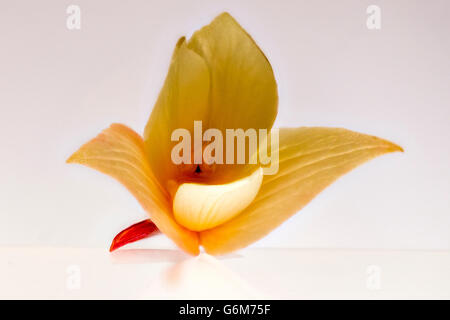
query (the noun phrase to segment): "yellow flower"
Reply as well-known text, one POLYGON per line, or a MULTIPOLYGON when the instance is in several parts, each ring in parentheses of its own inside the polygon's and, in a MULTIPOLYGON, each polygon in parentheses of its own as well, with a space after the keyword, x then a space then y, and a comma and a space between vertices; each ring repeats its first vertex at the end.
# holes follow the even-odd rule
POLYGON ((189 42, 183 37, 177 43, 166 80, 145 129, 143 137, 122 124, 113 124, 73 154, 67 161, 86 165, 109 175, 121 182, 136 198, 148 213, 153 224, 149 230, 158 229, 188 253, 198 254, 200 245, 210 254, 223 254, 246 246, 263 237, 301 209, 320 192, 342 175, 372 158, 389 152, 402 151, 401 147, 383 139, 338 128, 307 127, 279 129, 279 171, 273 175, 263 175, 259 164, 175 164, 170 157, 175 143, 171 139, 172 132, 179 128, 194 131, 194 121, 202 121, 204 128, 215 128, 223 132, 231 128, 270 130, 276 117, 278 100, 276 83, 270 63, 254 41, 228 13, 222 13, 207 26, 194 33, 189 42))

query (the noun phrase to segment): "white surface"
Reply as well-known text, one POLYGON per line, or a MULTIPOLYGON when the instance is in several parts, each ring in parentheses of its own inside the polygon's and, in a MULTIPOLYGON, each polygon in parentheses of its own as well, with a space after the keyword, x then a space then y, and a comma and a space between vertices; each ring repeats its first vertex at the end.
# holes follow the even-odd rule
MULTIPOLYGON (((251 34, 267 55, 274 69, 279 87, 279 126, 338 126, 380 136, 402 145, 406 153, 383 156, 357 169, 334 184, 298 214, 255 246, 280 247, 421 249, 450 249, 450 212, 449 208, 450 180, 450 125, 450 73, 449 0, 419 0, 375 1, 381 8, 382 30, 376 31, 366 29, 366 9, 373 1, 350 0, 346 1, 268 1, 254 0, 202 1, 143 1, 77 0, 82 16, 81 31, 69 31, 66 27, 66 8, 72 1, 48 0, 37 1, 9 0, 0 4, 0 159, 0 245, 19 245, 105 247, 117 232, 147 216, 128 192, 109 178, 86 168, 65 164, 66 157, 113 122, 120 122, 142 132, 166 74, 171 54, 178 37, 189 34, 208 23, 223 10, 229 11, 251 34)), ((160 248, 174 248, 164 236, 156 239, 160 248)))
POLYGON ((205 254, 195 257, 188 257, 180 251, 147 249, 123 249, 112 254, 100 249, 38 248, 0 248, 0 299, 14 298, 105 299, 131 298, 140 299, 245 299, 249 298, 320 299, 402 299, 407 298, 450 299, 450 252, 343 250, 269 249, 251 249, 217 259, 205 254))

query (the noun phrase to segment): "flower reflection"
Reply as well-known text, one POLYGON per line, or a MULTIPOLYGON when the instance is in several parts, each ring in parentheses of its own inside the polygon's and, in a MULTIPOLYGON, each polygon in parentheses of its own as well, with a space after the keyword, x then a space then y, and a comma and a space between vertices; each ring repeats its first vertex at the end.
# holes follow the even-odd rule
MULTIPOLYGON (((119 264, 166 264, 158 274, 150 274, 148 279, 142 279, 149 282, 143 292, 139 294, 139 298, 144 299, 259 299, 263 298, 262 294, 257 291, 242 278, 223 263, 242 256, 235 254, 216 258, 205 253, 192 257, 178 250, 165 250, 129 249, 115 252, 112 256, 113 262, 119 264)), ((154 268, 149 268, 150 272, 154 268)))

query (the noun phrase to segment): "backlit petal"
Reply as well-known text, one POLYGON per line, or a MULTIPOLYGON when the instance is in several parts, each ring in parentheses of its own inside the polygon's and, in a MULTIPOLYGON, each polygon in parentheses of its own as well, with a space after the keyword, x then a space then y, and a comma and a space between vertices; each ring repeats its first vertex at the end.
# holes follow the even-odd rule
POLYGON ((95 138, 84 145, 67 160, 68 163, 77 163, 85 165, 111 176, 120 182, 133 194, 149 215, 151 219, 161 231, 169 237, 180 247, 191 254, 199 254, 197 234, 186 229, 176 223, 171 214, 171 203, 168 195, 160 186, 154 177, 147 160, 142 139, 139 135, 129 128, 120 124, 114 124, 95 138))
POLYGON ((177 168, 171 159, 171 150, 178 143, 177 141, 171 142, 171 133, 176 129, 183 128, 188 130, 193 138, 193 128, 195 120, 203 120, 206 116, 208 107, 209 87, 209 71, 203 59, 198 54, 193 51, 188 49, 184 38, 181 38, 178 42, 174 52, 168 74, 145 129, 144 136, 145 144, 148 155, 149 161, 155 175, 165 189, 167 181, 174 179, 179 173, 177 168))
POLYGON ((276 175, 265 175, 260 191, 252 204, 237 217, 213 229, 201 232, 200 237, 201 244, 210 254, 223 254, 246 246, 263 237, 298 211, 303 207, 325 188, 341 176, 361 164, 375 157, 389 152, 402 151, 401 147, 383 139, 342 129, 328 128, 290 128, 280 130, 279 170, 276 175))
MULTIPOLYGON (((213 20, 211 24, 194 33, 187 45, 182 37, 176 47, 166 80, 145 130, 144 138, 150 163, 155 175, 165 189, 170 180, 188 180, 197 178, 192 176, 197 166, 186 166, 174 165, 171 157, 171 152, 178 141, 171 141, 171 135, 175 129, 188 129, 191 135, 192 154, 194 153, 193 128, 195 119, 202 121, 203 133, 208 129, 219 129, 225 139, 225 129, 270 129, 276 117, 278 100, 276 83, 270 63, 251 37, 245 31, 229 14, 223 13, 213 20)), ((211 184, 226 183, 244 177, 259 167, 246 164, 235 164, 217 164, 210 173, 203 172, 201 179, 211 184)), ((226 150, 228 142, 224 139, 223 146, 226 150)), ((251 150, 246 146, 247 155, 251 150)))
POLYGON ((277 88, 272 68, 268 60, 252 38, 228 13, 223 13, 214 19, 211 23, 194 33, 187 46, 204 58, 209 68, 211 76, 211 103, 207 126, 221 130, 237 128, 249 129, 271 128, 276 116, 278 99, 277 88))

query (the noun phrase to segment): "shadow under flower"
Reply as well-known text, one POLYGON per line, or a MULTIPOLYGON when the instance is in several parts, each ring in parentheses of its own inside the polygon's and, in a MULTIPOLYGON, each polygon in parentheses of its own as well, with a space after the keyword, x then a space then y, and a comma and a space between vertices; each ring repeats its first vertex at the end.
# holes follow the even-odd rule
POLYGON ((170 262, 179 262, 189 258, 190 256, 180 250, 160 249, 121 249, 110 254, 113 263, 118 264, 143 264, 147 263, 170 262))
MULTIPOLYGON (((190 258, 196 258, 187 254, 180 250, 164 249, 121 249, 111 253, 110 255, 113 263, 122 264, 137 264, 146 263, 169 262, 175 262, 175 263, 184 261, 190 258)), ((236 258, 242 258, 242 255, 234 253, 223 256, 215 258, 219 260, 224 260, 236 258)))

